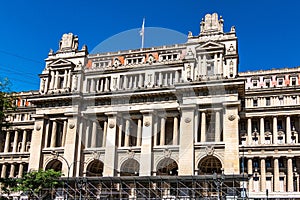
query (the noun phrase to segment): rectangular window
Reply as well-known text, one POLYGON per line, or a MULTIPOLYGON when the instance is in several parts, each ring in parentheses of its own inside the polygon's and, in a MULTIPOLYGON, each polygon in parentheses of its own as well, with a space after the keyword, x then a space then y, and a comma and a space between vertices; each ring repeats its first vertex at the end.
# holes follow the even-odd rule
POLYGON ((266 97, 266 106, 270 106, 271 104, 270 97, 266 97))
POLYGON ((294 85, 292 86, 296 85, 296 77, 292 77, 291 80, 291 85, 294 85))
POLYGON ((284 105, 283 96, 281 96, 280 95, 279 100, 280 105, 284 105))
POLYGON ((258 82, 259 81, 255 80, 253 82, 253 87, 257 87, 258 86, 258 82))
POLYGON ((270 86, 270 80, 266 80, 265 84, 267 85, 265 86, 269 88, 270 86))
POLYGON ((258 106, 258 101, 259 100, 255 99, 253 101, 253 106, 256 107, 258 106))
POLYGON ((278 85, 281 86, 283 85, 283 78, 279 78, 278 81, 278 85))
POLYGON ((296 96, 292 96, 292 104, 297 104, 297 100, 296 96))
POLYGON ((210 62, 212 63, 207 63, 207 75, 210 76, 214 75, 214 63, 210 62))
POLYGON ((292 77, 291 80, 290 84, 292 85, 290 86, 295 86, 296 84, 296 77, 292 77))

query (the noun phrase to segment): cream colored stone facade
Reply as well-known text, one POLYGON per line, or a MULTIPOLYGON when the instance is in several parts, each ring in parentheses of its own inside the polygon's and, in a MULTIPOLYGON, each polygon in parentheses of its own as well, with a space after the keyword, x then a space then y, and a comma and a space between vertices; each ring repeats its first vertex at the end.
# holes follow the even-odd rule
POLYGON ((189 33, 188 40, 185 44, 97 54, 89 54, 86 46, 78 49, 78 37, 71 33, 63 35, 56 52, 50 51, 44 69, 40 75, 40 90, 35 92, 21 93, 18 102, 19 109, 8 116, 13 125, 1 136, 1 177, 21 177, 24 171, 51 168, 62 171, 65 176, 75 177, 160 176, 203 176, 215 173, 228 175, 239 175, 250 178, 241 183, 240 187, 248 187, 247 194, 249 198, 265 198, 267 189, 270 197, 282 198, 291 197, 300 198, 299 187, 300 153, 298 133, 300 129, 299 102, 300 68, 281 69, 238 73, 238 48, 235 26, 228 32, 224 32, 223 27, 224 20, 215 13, 206 15, 200 24, 200 34, 195 36, 189 33))

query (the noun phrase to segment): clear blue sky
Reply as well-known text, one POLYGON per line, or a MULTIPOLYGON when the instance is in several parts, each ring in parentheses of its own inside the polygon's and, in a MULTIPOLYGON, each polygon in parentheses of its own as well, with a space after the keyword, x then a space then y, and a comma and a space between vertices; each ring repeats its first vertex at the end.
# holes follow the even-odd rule
POLYGON ((44 60, 47 56, 50 48, 56 51, 62 34, 72 32, 79 36, 80 48, 85 43, 90 51, 101 42, 110 37, 123 31, 141 27, 142 19, 146 17, 146 27, 161 27, 171 29, 186 34, 191 30, 195 36, 199 33, 199 23, 206 13, 218 12, 225 19, 225 31, 229 31, 231 26, 235 24, 239 42, 240 64, 240 71, 267 69, 283 67, 295 67, 300 65, 300 20, 300 1, 294 0, 254 0, 250 1, 234 0, 153 0, 150 1, 125 0, 54 0, 50 1, 32 0, 25 1, 21 0, 1 1, 0 16, 1 21, 0 38, 0 77, 8 77, 13 84, 12 89, 17 91, 28 90, 37 90, 39 86, 38 74, 42 72, 44 65, 44 60))

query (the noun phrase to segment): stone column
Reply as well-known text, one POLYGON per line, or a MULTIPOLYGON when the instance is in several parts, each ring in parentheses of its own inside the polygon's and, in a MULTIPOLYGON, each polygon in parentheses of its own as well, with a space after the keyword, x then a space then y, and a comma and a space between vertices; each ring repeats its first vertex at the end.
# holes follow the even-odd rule
POLYGON ((124 75, 123 78, 124 82, 123 83, 123 88, 126 89, 128 84, 128 80, 126 79, 128 79, 126 75, 124 75))
POLYGON ((106 77, 105 82, 105 91, 109 91, 109 90, 110 86, 109 88, 110 83, 108 82, 110 82, 108 77, 106 77))
POLYGON ((197 129, 199 129, 199 115, 200 113, 196 111, 194 117, 195 135, 194 142, 199 143, 200 141, 200 137, 199 132, 201 132, 197 129))
POLYGON ((178 175, 191 175, 189 176, 194 175, 195 171, 194 154, 195 153, 194 149, 194 145, 195 125, 194 127, 195 112, 198 112, 198 108, 197 105, 181 105, 180 108, 182 112, 180 124, 180 135, 182 135, 182 137, 180 137, 179 146, 179 164, 178 175))
POLYGON ((287 182, 288 180, 287 185, 287 190, 288 192, 292 192, 294 191, 293 184, 293 170, 292 161, 292 157, 288 157, 287 160, 287 182))
POLYGON ((67 80, 68 78, 67 83, 67 87, 70 88, 71 88, 71 70, 68 70, 67 74, 68 72, 68 75, 67 80))
POLYGON ((141 112, 143 115, 143 121, 142 140, 141 152, 140 163, 140 176, 151 176, 152 168, 152 145, 153 125, 153 110, 142 110, 141 112))
POLYGON ((50 85, 50 89, 51 91, 54 87, 55 81, 55 75, 54 71, 51 71, 51 76, 50 85))
MULTIPOLYGON (((247 166, 248 170, 248 174, 249 174, 253 175, 253 171, 252 158, 248 158, 248 168, 247 166)), ((249 184, 248 188, 251 193, 253 190, 253 176, 252 176, 250 177, 249 178, 249 184)))
POLYGON ((49 147, 48 144, 50 127, 50 120, 46 120, 46 119, 44 120, 48 122, 47 123, 45 129, 45 134, 44 143, 46 148, 49 147))
POLYGON ((137 135, 137 146, 141 146, 142 131, 142 120, 140 119, 138 119, 137 135))
POLYGON ((130 138, 130 120, 128 119, 126 119, 125 126, 125 141, 124 146, 127 147, 129 146, 130 138))
POLYGON ((179 73, 177 69, 175 72, 175 78, 174 83, 180 82, 179 81, 179 73))
POLYGON ((6 178, 7 162, 6 164, 5 162, 2 166, 1 174, 1 178, 6 178))
POLYGON ((24 165, 22 163, 19 165, 18 178, 22 178, 23 176, 24 165))
POLYGON ((287 144, 288 144, 292 143, 291 136, 291 125, 290 116, 286 116, 286 138, 287 144))
POLYGON ((214 55, 214 73, 215 75, 219 73, 219 68, 218 70, 219 65, 218 67, 218 60, 216 52, 214 55))
POLYGON ((264 117, 261 117, 260 120, 260 143, 263 144, 265 143, 265 136, 264 131, 265 133, 264 122, 264 117))
POLYGON ((166 119, 163 117, 161 117, 161 124, 160 139, 160 143, 161 147, 163 145, 165 145, 165 127, 166 119))
POLYGON ((128 86, 130 90, 133 86, 133 76, 129 76, 129 85, 128 86))
POLYGON ((7 153, 9 151, 10 143, 10 133, 11 135, 10 131, 7 131, 6 134, 5 145, 4 149, 4 153, 7 153))
POLYGON ((153 145, 156 146, 157 146, 158 136, 158 117, 159 116, 155 115, 153 117, 153 125, 154 123, 153 128, 153 145))
POLYGON ((105 153, 104 162, 105 163, 104 167, 103 176, 115 176, 116 174, 116 169, 117 165, 116 158, 116 152, 117 146, 116 148, 117 121, 117 112, 109 112, 111 113, 106 113, 104 114, 108 116, 108 125, 106 141, 105 153))
POLYGON ((279 192, 280 191, 279 176, 279 164, 278 157, 274 157, 274 190, 275 192, 279 192))
POLYGON ((65 70, 64 75, 64 80, 62 88, 66 88, 67 86, 67 70, 65 70))
POLYGON ((55 80, 54 89, 57 89, 58 87, 58 81, 59 75, 58 71, 56 71, 55 76, 55 80))
POLYGON ((173 73, 172 72, 170 73, 169 84, 172 85, 173 85, 173 73))
POLYGON ((93 92, 95 92, 95 79, 91 78, 93 79, 90 79, 91 84, 90 85, 90 90, 88 91, 93 92))
POLYGON ((51 146, 51 148, 56 147, 56 138, 57 126, 57 122, 55 121, 51 122, 53 123, 52 125, 52 129, 51 142, 50 148, 51 146))
POLYGON ((90 146, 89 139, 90 141, 90 122, 88 119, 86 122, 86 129, 85 144, 85 148, 89 148, 90 146))
POLYGON ((163 85, 167 86, 168 84, 168 73, 166 71, 165 76, 163 81, 165 83, 163 85))
POLYGON ((138 86, 141 87, 143 86, 143 75, 141 73, 139 76, 139 81, 138 86))
POLYGON ((273 118, 273 144, 277 144, 278 137, 277 130, 277 118, 275 115, 273 118))
POLYGON ((216 111, 215 114, 215 140, 216 142, 220 142, 221 138, 220 123, 220 111, 216 111))
POLYGON ((248 118, 247 127, 247 132, 248 136, 247 140, 249 141, 247 141, 248 145, 251 145, 252 143, 252 123, 251 118, 248 118))
POLYGON ((18 142, 18 136, 19 134, 17 130, 15 130, 14 140, 13 145, 13 151, 14 153, 17 152, 18 142))
POLYGON ((9 177, 12 178, 14 177, 15 169, 15 164, 11 164, 10 172, 9 177))
POLYGON ((102 147, 105 147, 106 146, 106 142, 107 132, 108 125, 107 121, 104 121, 104 125, 103 136, 103 142, 102 147))
POLYGON ((67 132, 67 123, 68 125, 67 120, 64 120, 63 125, 63 129, 62 142, 61 146, 64 147, 65 145, 66 136, 67 132))
POLYGON ((176 115, 173 120, 173 145, 178 145, 178 118, 176 115))
POLYGON ((22 144, 21 149, 21 153, 25 152, 26 144, 27 140, 26 142, 27 135, 27 131, 25 130, 23 131, 22 144))
POLYGON ((93 121, 92 131, 91 144, 91 148, 95 148, 97 144, 97 121, 95 121, 97 120, 93 121))
POLYGON ((202 144, 204 142, 206 142, 206 115, 205 111, 202 111, 201 114, 201 140, 202 144))
POLYGON ((162 85, 162 72, 159 72, 159 81, 158 86, 162 85))
POLYGON ((104 90, 104 80, 105 79, 101 78, 100 85, 100 92, 103 92, 104 90))
POLYGON ((119 131, 118 135, 120 135, 118 137, 119 141, 118 139, 119 145, 120 148, 122 146, 122 142, 123 138, 122 139, 123 125, 123 118, 120 118, 119 121, 119 131))
POLYGON ((261 191, 264 192, 266 191, 266 173, 265 162, 265 158, 263 157, 261 157, 260 167, 261 173, 261 177, 260 175, 261 181, 261 191))

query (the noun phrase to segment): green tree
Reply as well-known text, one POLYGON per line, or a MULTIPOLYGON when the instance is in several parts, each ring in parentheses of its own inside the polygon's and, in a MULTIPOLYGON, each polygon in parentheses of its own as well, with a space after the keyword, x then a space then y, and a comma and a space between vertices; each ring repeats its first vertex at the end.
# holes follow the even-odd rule
POLYGON ((10 90, 10 83, 8 79, 6 78, 2 80, 0 80, 0 133, 5 126, 6 129, 9 125, 9 123, 10 122, 6 121, 7 110, 13 110, 16 108, 14 103, 16 98, 16 97, 10 90))
POLYGON ((9 195, 13 192, 14 192, 17 185, 17 179, 13 178, 0 178, 1 188, 1 190, 2 194, 6 194, 8 196, 6 197, 1 197, 0 200, 5 199, 9 199, 9 195))
POLYGON ((45 170, 39 169, 41 170, 36 171, 32 171, 27 173, 22 177, 24 178, 17 179, 17 184, 13 189, 13 190, 22 192, 28 195, 29 200, 30 199, 34 196, 39 198, 40 199, 44 199, 42 198, 49 194, 49 193, 41 190, 46 189, 51 189, 47 191, 49 191, 54 188, 62 184, 62 182, 58 179, 62 176, 61 172, 55 171, 53 169, 45 170))

